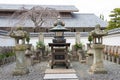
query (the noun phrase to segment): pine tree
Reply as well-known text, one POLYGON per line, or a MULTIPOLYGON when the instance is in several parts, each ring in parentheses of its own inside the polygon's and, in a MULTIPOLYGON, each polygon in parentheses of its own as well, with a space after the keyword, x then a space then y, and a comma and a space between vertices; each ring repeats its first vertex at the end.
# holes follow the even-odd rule
POLYGON ((109 22, 108 23, 107 30, 108 28, 108 30, 116 28, 120 28, 120 8, 115 8, 112 12, 111 10, 111 14, 109 15, 111 18, 109 22))

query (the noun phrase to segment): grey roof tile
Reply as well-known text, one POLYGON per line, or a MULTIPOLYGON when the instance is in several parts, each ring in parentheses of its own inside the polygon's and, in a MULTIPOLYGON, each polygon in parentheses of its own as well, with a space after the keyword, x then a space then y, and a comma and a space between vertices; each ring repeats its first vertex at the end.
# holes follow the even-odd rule
MULTIPOLYGON (((65 23, 65 27, 95 27, 96 24, 100 24, 102 28, 103 27, 106 27, 107 26, 107 22, 104 21, 97 17, 96 15, 92 14, 82 14, 78 13, 80 14, 76 13, 72 13, 72 17, 70 18, 62 18, 62 19, 65 23)), ((15 23, 17 20, 15 19, 9 20, 9 17, 2 17, 4 16, 0 17, 0 27, 13 27, 15 23)), ((34 27, 34 23, 33 25, 32 21, 28 20, 26 21, 24 26, 27 27, 34 27)), ((52 27, 53 27, 53 25, 49 25, 52 27)), ((45 27, 45 25, 42 26, 45 27)))

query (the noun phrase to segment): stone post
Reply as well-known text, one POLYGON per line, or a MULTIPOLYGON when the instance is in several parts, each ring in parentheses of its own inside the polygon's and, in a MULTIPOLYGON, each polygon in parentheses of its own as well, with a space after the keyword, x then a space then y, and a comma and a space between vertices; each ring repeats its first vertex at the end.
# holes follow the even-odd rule
POLYGON ((29 71, 26 64, 26 60, 25 55, 26 45, 19 44, 15 46, 16 56, 16 66, 13 72, 13 75, 23 75, 29 73, 29 71))

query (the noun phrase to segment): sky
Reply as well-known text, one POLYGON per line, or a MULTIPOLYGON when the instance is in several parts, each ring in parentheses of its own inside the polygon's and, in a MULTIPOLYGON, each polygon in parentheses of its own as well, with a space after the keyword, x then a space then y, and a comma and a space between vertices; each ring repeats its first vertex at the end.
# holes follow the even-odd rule
POLYGON ((0 4, 27 4, 42 5, 72 5, 76 6, 79 10, 79 13, 93 13, 99 17, 101 13, 103 16, 104 14, 105 20, 108 20, 109 22, 110 18, 109 15, 114 8, 120 8, 120 0, 0 0, 0 4))

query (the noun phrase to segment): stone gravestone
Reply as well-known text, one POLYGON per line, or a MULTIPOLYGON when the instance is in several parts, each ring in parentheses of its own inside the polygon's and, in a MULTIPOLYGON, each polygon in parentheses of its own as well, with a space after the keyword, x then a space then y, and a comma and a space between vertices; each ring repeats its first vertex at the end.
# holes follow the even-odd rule
POLYGON ((27 45, 25 45, 25 39, 27 35, 27 32, 22 30, 21 26, 20 28, 19 26, 16 31, 11 31, 9 35, 10 35, 10 37, 14 38, 16 43, 15 47, 14 48, 16 55, 16 66, 13 72, 13 75, 23 75, 29 73, 29 71, 26 64, 25 51, 27 49, 27 45), (22 43, 20 45, 20 41, 21 39, 22 43))
POLYGON ((100 25, 99 24, 95 26, 95 31, 94 29, 91 33, 92 38, 93 36, 93 45, 92 43, 91 47, 93 50, 94 58, 93 63, 89 71, 92 73, 96 73, 94 74, 101 73, 107 73, 107 72, 104 67, 103 62, 103 58, 102 57, 103 53, 104 45, 102 45, 102 36, 108 35, 107 34, 107 32, 100 30, 100 25))
POLYGON ((44 42, 44 37, 43 33, 40 32, 39 37, 39 41, 44 42))
POLYGON ((76 32, 76 36, 75 34, 76 39, 76 43, 79 44, 80 42, 80 32, 76 32))
MULTIPOLYGON (((81 50, 76 50, 75 45, 72 45, 72 60, 77 61, 79 60, 80 56, 79 51, 81 50)), ((76 32, 75 37, 75 44, 80 44, 80 32, 76 32)))
MULTIPOLYGON (((82 44, 82 49, 78 49, 76 52, 77 55, 76 58, 78 57, 78 60, 82 63, 86 62, 85 61, 85 56, 83 48, 84 50, 83 46, 84 47, 82 44)), ((76 44, 81 44, 80 39, 80 32, 76 32, 76 44)))
MULTIPOLYGON (((37 49, 37 52, 42 55, 42 61, 44 58, 43 57, 46 55, 44 53, 45 49, 45 45, 44 48, 37 49)), ((43 43, 44 43, 44 35, 41 31, 39 35, 39 39, 38 43, 39 41, 43 43)))

